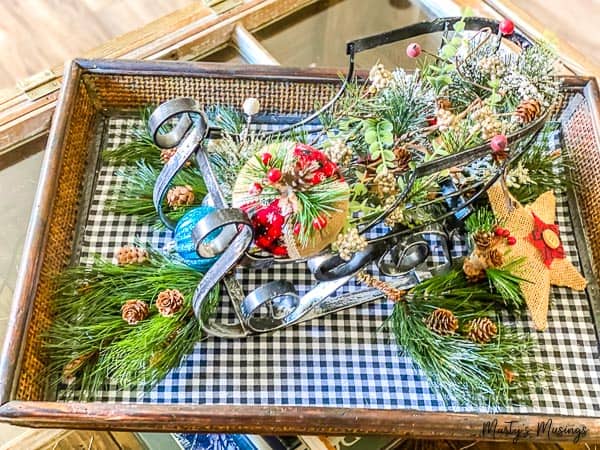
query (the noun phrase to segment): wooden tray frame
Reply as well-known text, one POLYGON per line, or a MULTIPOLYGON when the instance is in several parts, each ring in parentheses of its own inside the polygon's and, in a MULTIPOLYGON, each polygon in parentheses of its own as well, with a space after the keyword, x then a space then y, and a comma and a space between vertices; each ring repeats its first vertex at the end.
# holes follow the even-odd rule
MULTIPOLYGON (((145 99, 136 97, 135 77, 156 80, 167 78, 175 83, 185 79, 218 80, 222 82, 274 83, 299 92, 311 86, 323 95, 334 92, 339 83, 338 70, 305 69, 298 70, 269 66, 235 66, 212 64, 102 60, 76 60, 66 66, 66 76, 51 131, 26 242, 6 340, 0 365, 0 420, 13 424, 34 427, 110 430, 210 432, 227 432, 265 434, 285 434, 356 435, 375 434, 435 438, 482 439, 482 428, 487 421, 509 422, 535 430, 538 423, 553 420, 553 426, 586 426, 585 440, 600 439, 600 418, 561 416, 427 412, 415 410, 393 410, 317 407, 202 405, 113 404, 98 402, 48 402, 42 389, 28 390, 27 384, 35 383, 36 367, 43 367, 43 360, 28 368, 31 349, 39 344, 39 336, 31 330, 50 323, 40 319, 40 291, 44 286, 48 261, 57 258, 61 261, 54 271, 68 263, 75 239, 73 232, 61 238, 72 244, 58 256, 52 249, 57 238, 57 213, 65 201, 64 171, 69 170, 68 140, 78 133, 94 142, 94 129, 106 117, 107 105, 96 85, 106 78, 122 79, 119 101, 130 101, 133 108, 145 99), (79 95, 89 95, 87 107, 94 109, 94 121, 82 126, 75 109, 79 95)), ((580 167, 597 167, 600 174, 600 126, 600 104, 598 86, 593 78, 565 77, 565 90, 581 93, 586 99, 592 120, 597 152, 582 156, 580 167)), ((600 215, 595 206, 590 210, 581 208, 581 227, 577 227, 578 247, 591 250, 582 256, 584 270, 598 274, 596 261, 600 261, 600 247, 589 233, 600 215)), ((600 193, 600 177, 595 177, 570 197, 579 204, 586 194, 600 193)), ((87 174, 94 171, 96 161, 93 155, 87 158, 87 174)), ((82 212, 73 211, 68 219, 75 228, 82 212)), ((509 440, 514 437, 498 434, 483 439, 509 440)), ((531 440, 547 441, 549 436, 533 434, 531 440)), ((597 285, 591 286, 593 298, 598 298, 597 285)), ((308 110, 312 105, 298 105, 298 110, 308 110)), ((83 175, 77 195, 84 189, 83 175)))

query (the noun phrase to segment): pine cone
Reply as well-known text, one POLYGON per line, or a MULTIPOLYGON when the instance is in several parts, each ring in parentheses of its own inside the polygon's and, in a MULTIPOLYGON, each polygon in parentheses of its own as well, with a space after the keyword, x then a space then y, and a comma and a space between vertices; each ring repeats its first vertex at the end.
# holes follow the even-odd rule
POLYGON ((169 206, 175 209, 184 206, 189 206, 194 202, 195 198, 192 188, 188 185, 184 186, 176 186, 170 189, 167 193, 167 202, 169 206))
MULTIPOLYGON (((174 156, 177 151, 177 148, 171 148, 169 149, 162 149, 160 154, 160 158, 163 163, 164 164, 168 163, 169 160, 174 156)), ((191 161, 189 160, 185 162, 184 167, 190 167, 191 165, 191 161)))
POLYGON ((402 172, 407 171, 409 167, 409 163, 410 163, 412 159, 412 155, 409 150, 402 146, 399 146, 394 149, 395 161, 397 168, 402 172))
POLYGON ((504 259, 503 254, 500 250, 496 248, 492 248, 487 252, 486 257, 488 265, 492 267, 501 267, 504 263, 504 259))
POLYGON ((497 333, 497 326, 490 318, 486 317, 481 317, 473 320, 468 324, 466 328, 467 332, 467 338, 474 342, 481 344, 485 344, 488 343, 496 337, 497 333))
POLYGON ((135 299, 126 301, 121 308, 122 318, 130 325, 136 325, 140 321, 144 320, 148 316, 149 312, 148 306, 145 302, 135 299))
POLYGON ((524 100, 517 106, 515 111, 515 115, 521 123, 527 124, 535 119, 541 112, 541 106, 538 100, 532 99, 524 100))
POLYGON ((437 106, 439 109, 450 110, 452 109, 452 104, 449 98, 445 97, 442 97, 437 99, 437 106))
POLYGON ((314 161, 304 166, 301 164, 296 164, 282 175, 282 184, 290 187, 296 192, 305 190, 314 184, 314 178, 319 167, 318 162, 314 161))
POLYGON ((474 233, 473 238, 475 244, 478 249, 482 250, 486 250, 492 245, 492 241, 494 236, 492 233, 486 231, 480 230, 474 233))
POLYGON ((74 381, 75 375, 79 370, 86 362, 97 354, 97 350, 93 350, 89 352, 79 356, 72 360, 64 366, 62 373, 62 378, 66 383, 70 383, 74 381))
POLYGON ((463 265, 463 270, 468 281, 472 283, 478 282, 484 279, 486 275, 483 267, 479 265, 474 264, 470 258, 465 258, 463 265))
POLYGON ((130 245, 127 245, 120 248, 117 252, 117 259, 118 265, 141 264, 148 260, 148 253, 145 249, 130 245))
POLYGON ((158 310, 159 314, 165 317, 170 317, 182 309, 184 301, 184 298, 180 291, 176 289, 168 289, 159 293, 156 302, 156 306, 158 310))
POLYGON ((424 320, 428 328, 433 331, 442 336, 454 334, 458 327, 458 320, 451 310, 441 308, 437 308, 424 320))

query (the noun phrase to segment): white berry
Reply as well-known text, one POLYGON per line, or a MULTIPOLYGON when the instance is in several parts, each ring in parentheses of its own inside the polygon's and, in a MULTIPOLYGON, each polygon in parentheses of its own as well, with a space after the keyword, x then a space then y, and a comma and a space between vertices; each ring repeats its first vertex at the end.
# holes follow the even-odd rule
POLYGON ((246 115, 251 116, 252 116, 258 113, 260 109, 260 103, 256 98, 250 97, 244 101, 243 106, 243 110, 246 115))

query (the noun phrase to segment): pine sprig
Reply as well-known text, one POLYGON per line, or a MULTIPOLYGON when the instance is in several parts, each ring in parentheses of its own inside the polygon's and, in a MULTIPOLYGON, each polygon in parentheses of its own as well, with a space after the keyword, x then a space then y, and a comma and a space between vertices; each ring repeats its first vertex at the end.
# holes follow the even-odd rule
POLYGON ((491 290, 498 293, 504 304, 512 310, 518 310, 524 306, 525 301, 520 283, 528 281, 517 275, 521 266, 525 263, 526 259, 524 257, 514 259, 502 267, 496 268, 491 267, 486 269, 486 276, 490 284, 491 290))
POLYGON ((299 240, 302 246, 306 246, 311 239, 315 236, 315 231, 312 225, 314 220, 323 215, 329 217, 338 212, 340 203, 348 199, 349 194, 349 190, 347 185, 334 179, 326 179, 321 183, 301 192, 296 193, 299 205, 298 212, 293 216, 292 223, 301 223, 301 231, 299 235, 299 240))
MULTIPOLYGON (((135 216, 138 223, 151 224, 162 228, 162 226, 153 204, 152 195, 155 183, 158 177, 160 170, 144 161, 137 161, 133 167, 125 167, 117 170, 116 175, 123 179, 122 183, 114 186, 109 193, 109 197, 106 202, 107 210, 120 214, 135 216)), ((180 207, 172 210, 165 201, 164 207, 168 217, 174 220, 181 218, 188 210, 201 204, 206 192, 206 187, 198 170, 190 168, 185 168, 178 173, 173 181, 172 186, 190 186, 194 194, 194 204, 180 207)))
POLYGON ((520 203, 529 203, 546 191, 564 192, 572 183, 570 175, 570 162, 565 154, 558 152, 549 152, 550 141, 558 126, 557 122, 548 122, 542 130, 539 137, 508 172, 507 177, 507 183, 511 192, 520 203))
POLYGON ((471 214, 465 221, 465 227, 468 233, 472 234, 479 231, 486 232, 493 232, 498 223, 492 211, 488 207, 484 207, 478 209, 471 214))
POLYGON ((147 127, 148 120, 155 106, 147 106, 140 109, 139 114, 139 124, 129 129, 127 135, 127 142, 115 148, 109 149, 105 149, 102 153, 103 160, 115 165, 135 165, 139 161, 144 160, 149 164, 158 167, 163 166, 160 157, 161 149, 155 145, 147 127))
MULTIPOLYGON (((150 387, 165 376, 167 372, 178 365, 185 354, 189 353, 200 337, 200 328, 191 308, 191 301, 194 290, 202 275, 179 262, 175 261, 148 247, 149 259, 145 264, 119 266, 98 257, 91 266, 77 266, 66 269, 57 280, 58 288, 53 300, 55 319, 48 333, 45 346, 49 361, 48 376, 52 385, 57 386, 63 379, 63 370, 77 358, 87 357, 74 373, 75 381, 68 387, 69 395, 79 399, 91 399, 108 381, 116 382, 121 388, 150 387), (153 305, 158 293, 166 289, 177 289, 183 294, 185 301, 183 309, 171 317, 161 317, 153 305), (144 300, 150 307, 150 316, 136 325, 128 325, 121 317, 121 306, 129 299, 144 300)), ((209 309, 214 307, 220 295, 216 288, 211 294, 209 309)))
POLYGON ((497 301, 501 298, 498 293, 490 292, 485 283, 469 285, 460 269, 456 268, 446 274, 437 276, 423 282, 410 291, 406 302, 397 303, 389 320, 389 324, 397 342, 428 379, 431 387, 445 402, 494 408, 528 400, 522 395, 531 380, 538 381, 544 374, 544 368, 528 361, 534 346, 532 340, 498 324, 498 335, 489 344, 476 344, 461 334, 446 336, 439 335, 427 327, 425 319, 434 309, 443 308, 451 310, 464 326, 468 321, 478 317, 495 317, 492 299, 497 301), (515 381, 509 383, 504 372, 506 368, 517 375, 515 381))
POLYGON ((221 129, 227 134, 231 136, 234 135, 241 135, 246 125, 245 116, 239 111, 232 107, 220 105, 212 105, 206 108, 206 112, 211 126, 221 129))

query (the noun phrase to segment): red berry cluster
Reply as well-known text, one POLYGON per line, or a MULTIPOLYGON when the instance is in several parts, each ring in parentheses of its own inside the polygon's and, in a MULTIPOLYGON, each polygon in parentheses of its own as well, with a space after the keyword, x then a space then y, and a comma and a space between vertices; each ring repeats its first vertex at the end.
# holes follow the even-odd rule
POLYGON ((287 256, 287 250, 282 239, 285 219, 281 212, 278 200, 275 200, 268 205, 258 209, 252 218, 252 223, 256 236, 255 243, 258 247, 271 253, 277 256, 287 256))
MULTIPOLYGON (((251 219, 256 235, 255 244, 260 248, 278 256, 287 256, 288 252, 282 239, 286 220, 279 205, 278 199, 263 207, 258 200, 247 205, 247 212, 259 205, 251 219)), ((293 151, 295 168, 300 171, 308 168, 312 177, 311 181, 313 185, 319 184, 327 178, 336 176, 342 179, 338 171, 337 165, 328 159, 324 153, 306 144, 297 143, 293 151)), ((249 195, 257 196, 261 194, 265 185, 276 185, 280 183, 283 177, 282 170, 274 165, 274 156, 269 152, 264 152, 259 156, 266 173, 266 179, 253 183, 249 188, 249 195)), ((312 227, 316 230, 321 230, 327 226, 327 220, 325 216, 319 216, 312 221, 312 227)), ((299 223, 295 223, 293 229, 293 234, 300 235, 303 226, 299 223)))
POLYGON ((500 237, 504 237, 506 240, 507 244, 511 246, 515 245, 517 241, 515 237, 511 235, 509 230, 501 227, 496 227, 495 231, 495 235, 500 237))

